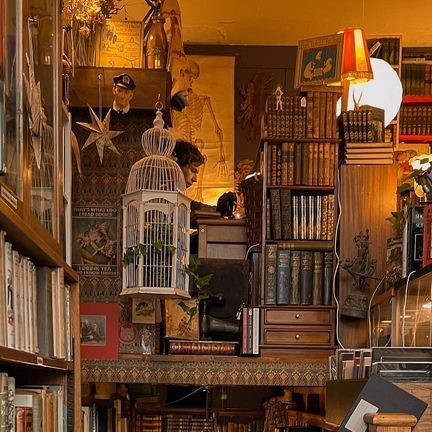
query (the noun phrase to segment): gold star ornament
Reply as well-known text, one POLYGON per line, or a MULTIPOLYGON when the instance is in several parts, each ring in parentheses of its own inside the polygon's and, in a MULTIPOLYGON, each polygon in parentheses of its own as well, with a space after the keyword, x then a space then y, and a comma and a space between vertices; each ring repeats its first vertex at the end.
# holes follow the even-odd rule
POLYGON ((118 155, 121 155, 111 140, 125 132, 123 131, 113 131, 109 130, 110 124, 110 118, 111 108, 103 120, 99 119, 91 107, 89 105, 89 110, 92 123, 76 122, 85 129, 90 132, 90 134, 82 148, 83 150, 87 147, 96 142, 96 145, 101 164, 103 163, 103 157, 104 149, 107 148, 118 155))

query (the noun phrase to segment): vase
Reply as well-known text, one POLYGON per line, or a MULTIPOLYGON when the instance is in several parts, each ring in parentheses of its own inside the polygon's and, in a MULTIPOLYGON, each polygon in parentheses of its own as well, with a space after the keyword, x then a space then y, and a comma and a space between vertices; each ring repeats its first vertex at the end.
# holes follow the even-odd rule
POLYGON ((146 38, 145 61, 146 68, 153 69, 166 69, 167 54, 168 48, 166 33, 165 34, 164 25, 165 19, 157 15, 153 17, 151 26, 146 38))

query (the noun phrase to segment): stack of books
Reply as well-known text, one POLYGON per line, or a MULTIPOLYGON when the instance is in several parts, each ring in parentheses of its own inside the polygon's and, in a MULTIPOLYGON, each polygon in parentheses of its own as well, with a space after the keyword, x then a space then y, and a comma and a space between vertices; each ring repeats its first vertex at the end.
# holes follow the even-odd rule
POLYGON ((344 163, 350 165, 357 165, 361 164, 368 165, 382 165, 393 164, 393 144, 390 142, 381 142, 353 143, 347 142, 345 148, 345 157, 344 163))

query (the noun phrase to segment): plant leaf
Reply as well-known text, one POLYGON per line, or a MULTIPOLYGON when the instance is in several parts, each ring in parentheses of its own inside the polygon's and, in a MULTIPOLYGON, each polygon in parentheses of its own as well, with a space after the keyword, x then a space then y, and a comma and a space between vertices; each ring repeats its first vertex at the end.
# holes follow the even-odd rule
POLYGON ((153 242, 153 246, 154 246, 158 253, 161 253, 163 248, 163 241, 160 240, 156 242, 153 242))
POLYGON ((401 194, 412 189, 411 185, 408 183, 404 183, 400 185, 399 185, 397 189, 397 193, 400 194, 401 194))

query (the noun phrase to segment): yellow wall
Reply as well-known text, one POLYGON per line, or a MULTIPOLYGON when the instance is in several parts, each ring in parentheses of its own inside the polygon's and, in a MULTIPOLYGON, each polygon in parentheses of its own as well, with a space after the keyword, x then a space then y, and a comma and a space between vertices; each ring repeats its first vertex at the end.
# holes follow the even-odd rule
MULTIPOLYGON (((307 1, 281 0, 264 1, 260 0, 179 0, 182 11, 185 42, 200 43, 265 45, 296 45, 299 39, 333 33, 346 27, 353 26, 363 27, 368 34, 403 34, 403 46, 432 46, 432 1, 428 0, 311 0, 307 1)), ((141 20, 147 9, 145 0, 124 0, 125 10, 120 13, 119 17, 124 17, 125 11, 129 19, 141 20)))

